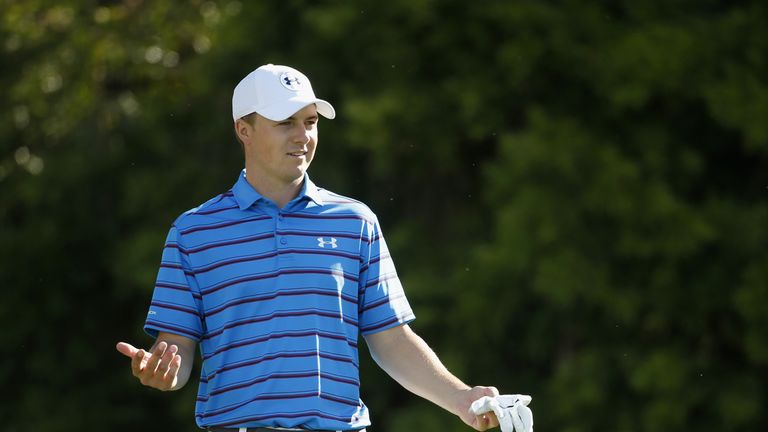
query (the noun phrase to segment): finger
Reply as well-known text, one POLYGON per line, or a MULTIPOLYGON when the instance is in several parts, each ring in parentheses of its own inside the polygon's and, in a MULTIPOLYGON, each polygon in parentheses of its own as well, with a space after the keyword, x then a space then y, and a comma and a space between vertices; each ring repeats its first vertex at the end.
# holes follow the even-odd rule
POLYGON ((162 358, 167 348, 167 343, 163 341, 156 345, 151 353, 151 356, 147 362, 145 369, 147 371, 151 371, 153 374, 157 369, 158 365, 162 358))
POLYGON ((138 349, 131 345, 127 343, 123 342, 119 342, 116 346, 117 351, 124 355, 128 357, 132 357, 137 353, 138 349))
POLYGON ((479 419, 478 424, 480 428, 479 430, 483 431, 487 429, 487 415, 481 415, 479 419))
POLYGON ((486 413, 476 417, 475 428, 476 430, 480 431, 484 431, 490 428, 489 421, 489 417, 486 413))
POLYGON ((145 358, 147 353, 142 349, 138 349, 132 358, 131 363, 131 368, 134 375, 137 376, 142 372, 143 368, 143 363, 145 362, 145 358))
POLYGON ((166 381, 170 381, 172 384, 178 374, 178 372, 180 369, 182 361, 182 357, 179 355, 174 355, 170 364, 168 368, 168 372, 166 374, 164 378, 166 381))
POLYGON ((481 417, 482 424, 486 429, 490 429, 495 427, 499 425, 499 422, 496 415, 492 412, 484 413, 481 417))
POLYGON ((487 416, 488 420, 487 421, 487 427, 490 429, 497 427, 500 423, 497 416, 493 413, 488 413, 487 416))
POLYGON ((166 349, 164 354, 157 368, 157 373, 163 375, 163 376, 167 373, 169 366, 174 358, 174 357, 178 350, 178 347, 175 345, 171 345, 166 349))
POLYGON ((494 397, 499 396, 499 392, 497 388, 496 387, 490 386, 491 387, 486 387, 486 392, 488 396, 494 397))

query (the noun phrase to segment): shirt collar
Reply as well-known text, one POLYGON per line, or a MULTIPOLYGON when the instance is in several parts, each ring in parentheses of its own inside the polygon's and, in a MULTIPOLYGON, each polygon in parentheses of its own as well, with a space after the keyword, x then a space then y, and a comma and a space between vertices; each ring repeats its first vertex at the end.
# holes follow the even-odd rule
POLYGON ((303 187, 300 196, 305 196, 312 200, 316 205, 321 206, 324 204, 323 200, 321 196, 319 188, 314 184, 306 173, 304 178, 303 187))
MULTIPOLYGON (((255 203, 265 198, 256 191, 246 178, 246 170, 242 170, 232 189, 234 197, 240 209, 244 210, 251 207, 255 203)), ((296 198, 291 202, 297 202, 305 197, 311 200, 320 207, 324 204, 319 190, 315 184, 310 180, 309 176, 305 172, 302 188, 296 198)))
POLYGON ((244 168, 239 175, 237 180, 232 189, 234 197, 240 209, 244 210, 252 206, 256 202, 264 198, 263 196, 256 191, 248 182, 246 178, 246 171, 244 168))

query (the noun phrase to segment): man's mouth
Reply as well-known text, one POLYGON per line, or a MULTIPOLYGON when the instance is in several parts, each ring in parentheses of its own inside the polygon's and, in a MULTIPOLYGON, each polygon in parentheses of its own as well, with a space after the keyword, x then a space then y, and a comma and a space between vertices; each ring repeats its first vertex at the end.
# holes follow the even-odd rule
POLYGON ((307 152, 308 151, 295 151, 297 152, 292 152, 286 153, 289 155, 295 157, 299 157, 306 156, 307 152))

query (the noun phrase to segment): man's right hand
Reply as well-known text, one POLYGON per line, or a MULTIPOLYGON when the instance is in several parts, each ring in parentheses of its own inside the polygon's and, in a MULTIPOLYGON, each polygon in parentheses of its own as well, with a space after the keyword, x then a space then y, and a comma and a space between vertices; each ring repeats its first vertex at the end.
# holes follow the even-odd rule
POLYGON ((174 344, 170 345, 164 341, 159 341, 150 352, 135 347, 125 342, 121 342, 116 345, 116 349, 125 356, 131 358, 131 367, 133 375, 137 377, 143 385, 163 391, 174 390, 180 387, 178 380, 178 374, 182 364, 182 357, 179 353, 179 347, 174 344))

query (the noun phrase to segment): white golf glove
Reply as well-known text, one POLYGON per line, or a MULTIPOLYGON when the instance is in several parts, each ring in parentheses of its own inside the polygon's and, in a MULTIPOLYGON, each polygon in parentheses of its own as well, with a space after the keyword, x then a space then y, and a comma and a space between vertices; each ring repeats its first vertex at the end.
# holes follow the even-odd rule
POLYGON ((533 400, 530 395, 524 395, 517 394, 513 395, 501 395, 494 397, 485 396, 475 401, 471 405, 470 410, 476 415, 478 415, 492 411, 494 412, 499 421, 502 432, 533 432, 533 418, 531 409, 526 406, 533 400))

